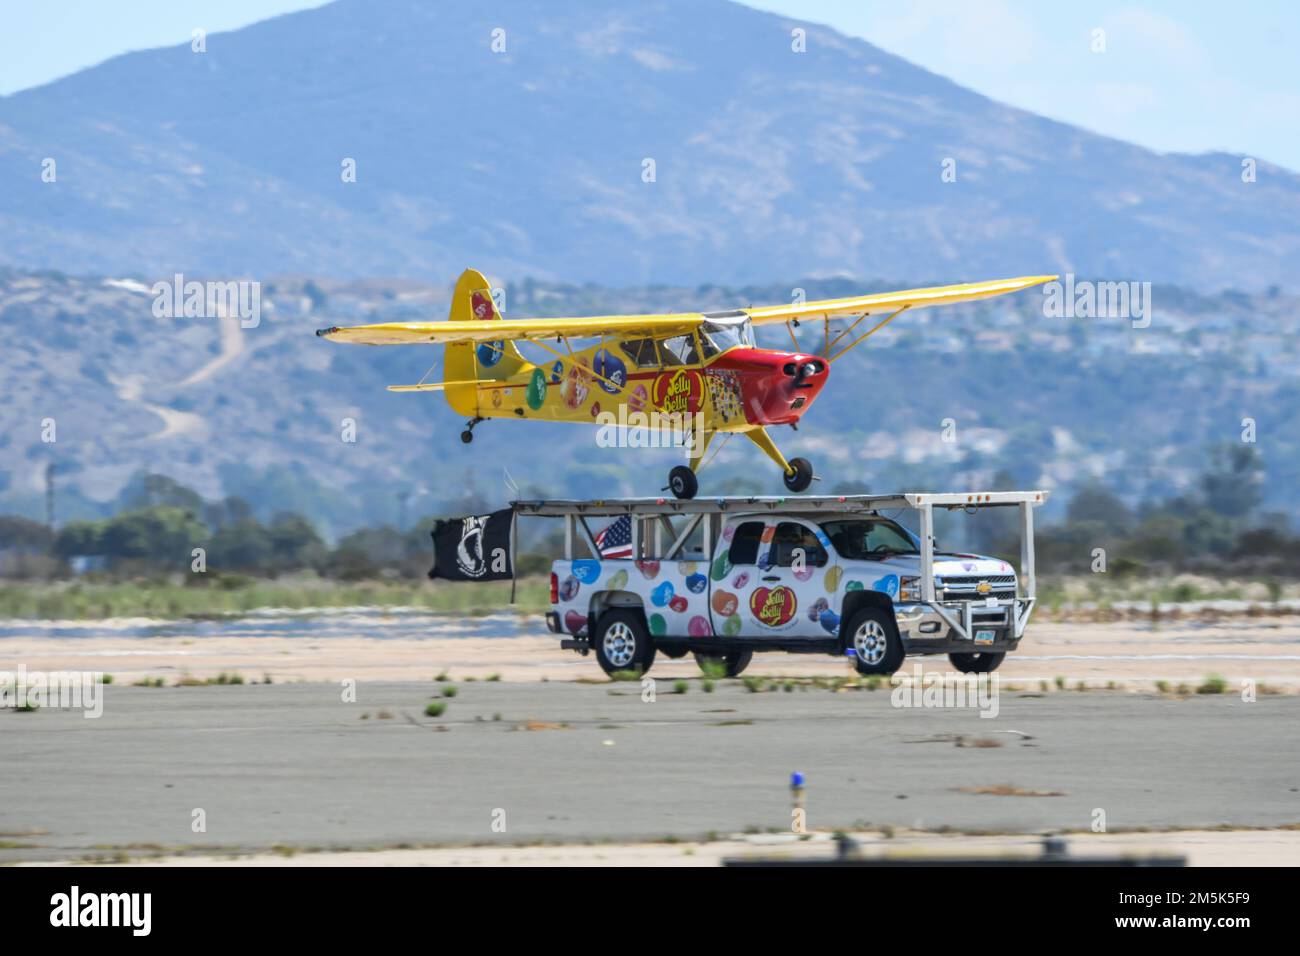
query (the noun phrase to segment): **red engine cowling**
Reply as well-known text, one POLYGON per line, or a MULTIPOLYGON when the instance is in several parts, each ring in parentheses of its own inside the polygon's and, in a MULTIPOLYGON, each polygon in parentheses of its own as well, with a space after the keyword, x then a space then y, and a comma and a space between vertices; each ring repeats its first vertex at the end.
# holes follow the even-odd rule
POLYGON ((736 372, 740 380, 742 400, 747 422, 757 425, 777 425, 795 423, 812 403, 825 384, 829 374, 829 363, 821 356, 759 349, 737 348, 729 351, 717 358, 711 366, 736 372))

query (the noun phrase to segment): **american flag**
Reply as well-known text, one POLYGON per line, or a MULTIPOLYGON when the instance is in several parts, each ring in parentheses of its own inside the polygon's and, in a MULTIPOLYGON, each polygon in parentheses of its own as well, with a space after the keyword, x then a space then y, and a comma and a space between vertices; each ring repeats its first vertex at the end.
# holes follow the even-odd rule
POLYGON ((622 515, 596 534, 595 542, 602 558, 628 558, 632 556, 632 521, 630 515, 622 515))

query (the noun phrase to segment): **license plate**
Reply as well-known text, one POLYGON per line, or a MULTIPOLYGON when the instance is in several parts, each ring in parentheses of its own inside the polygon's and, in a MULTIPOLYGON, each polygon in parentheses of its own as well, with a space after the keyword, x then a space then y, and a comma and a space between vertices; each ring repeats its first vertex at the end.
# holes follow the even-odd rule
POLYGON ((989 644, 994 643, 997 631, 989 629, 982 629, 975 632, 974 642, 977 644, 989 644))

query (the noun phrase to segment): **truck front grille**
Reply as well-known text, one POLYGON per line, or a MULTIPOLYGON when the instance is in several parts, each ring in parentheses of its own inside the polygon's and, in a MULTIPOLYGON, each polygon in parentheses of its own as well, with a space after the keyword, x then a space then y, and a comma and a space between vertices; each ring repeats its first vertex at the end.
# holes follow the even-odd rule
POLYGON ((989 597, 1004 599, 1014 599, 1016 592, 1016 578, 1014 574, 1004 575, 951 575, 942 577, 938 583, 938 596, 940 600, 979 600, 989 597), (987 589, 981 592, 980 584, 987 584, 987 589))

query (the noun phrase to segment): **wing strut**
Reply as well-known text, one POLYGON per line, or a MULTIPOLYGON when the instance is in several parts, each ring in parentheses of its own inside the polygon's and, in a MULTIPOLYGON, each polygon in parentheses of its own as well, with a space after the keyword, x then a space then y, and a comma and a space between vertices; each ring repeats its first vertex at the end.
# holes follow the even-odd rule
MULTIPOLYGON (((884 327, 900 314, 908 309, 910 305, 905 305, 886 317, 866 332, 832 355, 828 356, 827 361, 833 363, 839 358, 851 350, 867 338, 884 327)), ((866 312, 834 339, 837 343, 841 337, 846 335, 866 317, 866 312)))

